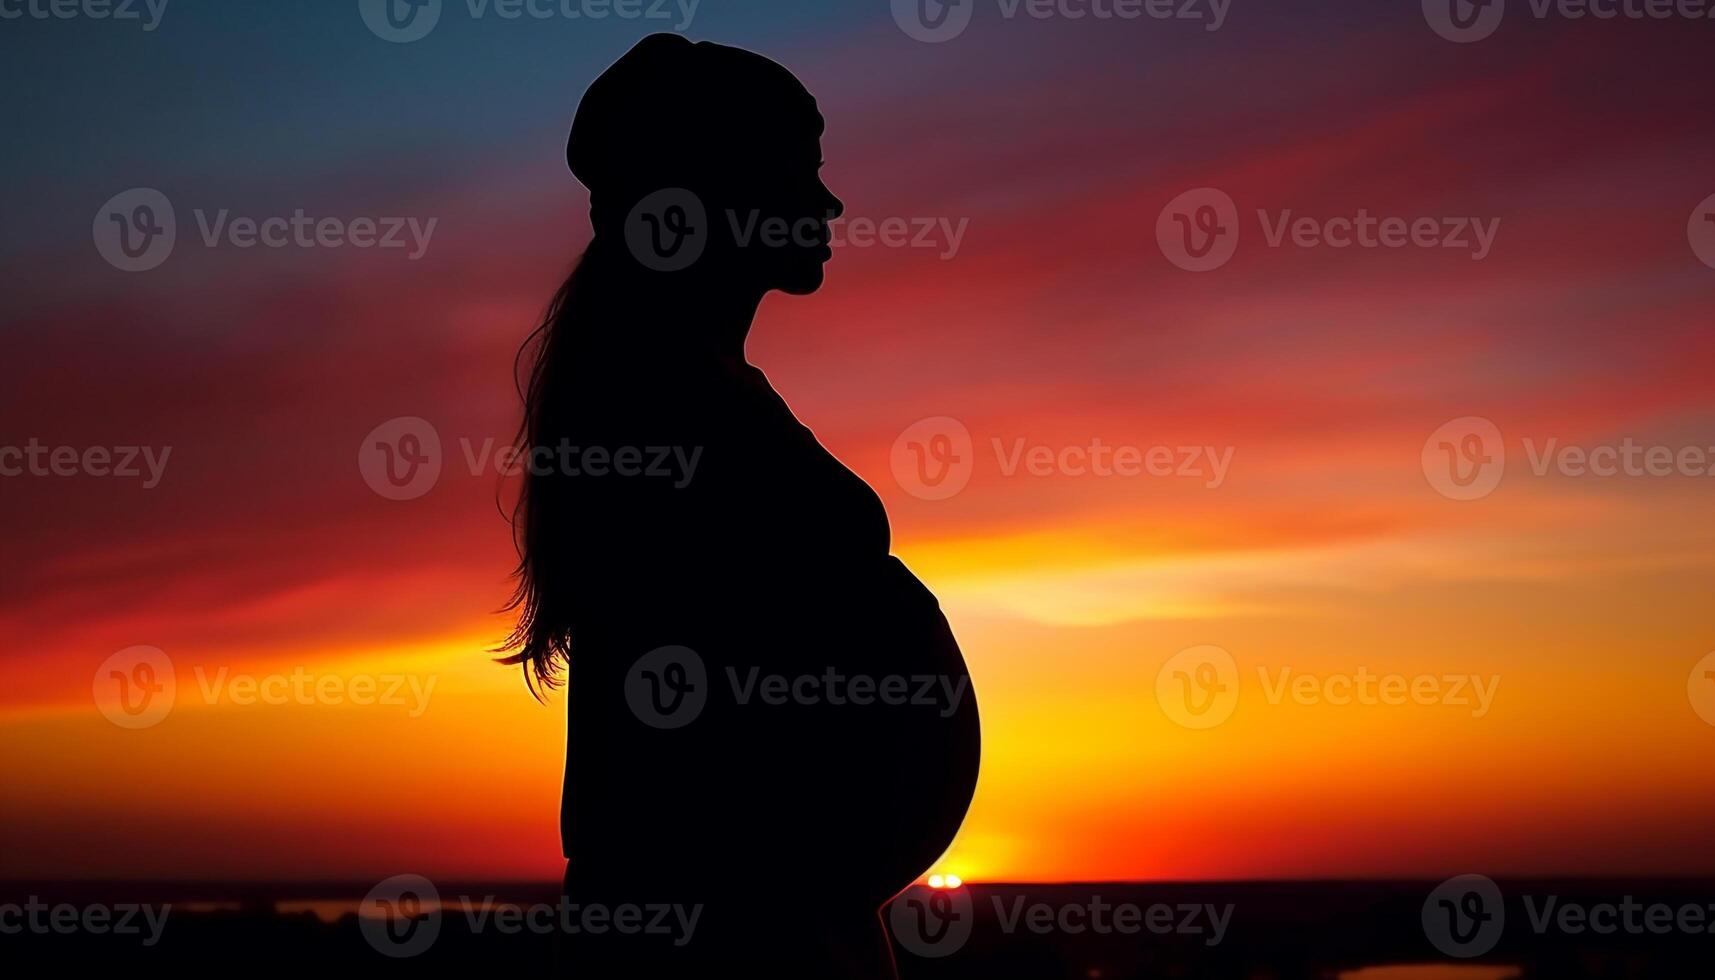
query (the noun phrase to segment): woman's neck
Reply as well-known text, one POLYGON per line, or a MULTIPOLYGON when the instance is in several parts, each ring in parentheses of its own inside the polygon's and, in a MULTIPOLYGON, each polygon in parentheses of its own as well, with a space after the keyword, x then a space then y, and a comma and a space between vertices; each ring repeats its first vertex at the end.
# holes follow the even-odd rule
POLYGON ((638 298, 635 320, 649 326, 650 332, 663 343, 672 344, 691 356, 710 356, 742 362, 745 355, 745 344, 762 298, 761 292, 716 291, 689 288, 654 290, 638 298))

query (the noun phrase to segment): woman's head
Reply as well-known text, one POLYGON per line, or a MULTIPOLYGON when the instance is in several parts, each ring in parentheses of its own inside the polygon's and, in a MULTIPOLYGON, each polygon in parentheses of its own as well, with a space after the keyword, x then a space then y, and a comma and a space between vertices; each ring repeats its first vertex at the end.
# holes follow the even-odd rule
POLYGON ((773 289, 805 294, 820 285, 829 250, 829 222, 839 215, 843 205, 820 180, 822 120, 814 99, 787 69, 754 53, 708 42, 693 43, 676 34, 657 34, 644 39, 596 80, 580 103, 568 142, 567 159, 573 173, 589 190, 597 244, 617 248, 655 288, 740 288, 758 293, 773 289))
MULTIPOLYGON (((663 34, 645 38, 594 82, 580 104, 567 145, 567 164, 589 191, 594 238, 520 354, 526 362, 521 450, 558 446, 577 423, 574 372, 584 364, 583 382, 601 379, 603 367, 615 372, 602 383, 626 384, 617 362, 668 356, 700 357, 741 346, 754 306, 769 289, 808 294, 822 284, 822 264, 831 256, 829 224, 843 208, 819 178, 822 120, 813 98, 784 67, 747 51, 663 34)), ((520 560, 512 606, 520 616, 503 663, 522 664, 533 687, 553 686, 570 650, 579 553, 565 541, 576 498, 570 478, 553 472, 527 475, 512 519, 520 560)))

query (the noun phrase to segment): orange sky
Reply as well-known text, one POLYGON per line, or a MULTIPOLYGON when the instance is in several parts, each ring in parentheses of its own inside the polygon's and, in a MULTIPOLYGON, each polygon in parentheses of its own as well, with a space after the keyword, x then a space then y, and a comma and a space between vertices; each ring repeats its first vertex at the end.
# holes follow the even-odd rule
MULTIPOLYGON (((976 803, 942 869, 976 880, 1715 872, 1715 681, 1700 695, 1693 670, 1715 645, 1707 597, 1715 568, 1710 476, 1536 476, 1529 460, 1544 443, 1714 448, 1715 274, 1686 245, 1686 218, 1715 188, 1715 144, 1693 83, 1707 51, 1657 33, 1628 48, 1580 28, 1543 32, 1495 60, 1389 25, 1330 60, 1310 35, 1282 42, 1235 24, 1219 46, 1139 48, 1058 27, 1032 58, 1008 59, 1011 35, 944 52, 877 33, 780 44, 829 115, 827 178, 852 215, 969 219, 958 252, 844 247, 817 296, 768 300, 750 354, 823 441, 883 494, 899 554, 939 596, 967 655, 981 701, 986 755, 976 803), (1477 217, 1500 219, 1494 252, 1267 248, 1253 212, 1477 217), (1222 480, 1004 472, 1012 446, 1085 447, 1209 446, 1231 455, 1222 480), (1222 188, 1247 224, 1233 261, 1207 274, 1176 269, 1152 234, 1164 204, 1193 187, 1222 188), (1490 418, 1504 436, 1506 477, 1481 500, 1449 500, 1427 481, 1421 456, 1431 432, 1465 415, 1490 418), (895 439, 919 418, 955 417, 972 437, 970 485, 947 500, 920 500, 894 477, 895 439), (1229 720, 1202 730, 1180 724, 1157 679, 1177 652, 1205 644, 1230 653, 1237 699, 1229 720), (1326 695, 1356 674, 1472 678, 1493 688, 1490 704, 1333 704, 1326 695), (1316 679, 1319 703, 1273 694, 1284 672, 1316 679), (879 80, 859 69, 880 50, 898 70, 879 80)), ((119 277, 84 243, 23 253, 5 335, 7 371, 4 444, 173 446, 160 487, 118 479, 6 477, 0 668, 0 875, 32 877, 362 878, 387 875, 554 877, 564 704, 538 705, 484 650, 503 637, 511 555, 493 471, 471 474, 463 452, 512 433, 511 354, 582 239, 584 201, 544 148, 563 114, 556 107, 471 172, 436 171, 403 185, 375 158, 341 162, 326 206, 360 201, 442 219, 437 247, 414 267, 385 255, 191 251, 145 277, 119 277), (365 432, 396 416, 424 416, 442 437, 444 474, 424 497, 392 502, 370 492, 355 463, 365 432), (139 643, 166 651, 178 682, 172 713, 139 731, 110 724, 90 696, 104 659, 139 643), (339 689, 400 678, 405 704, 245 703, 221 682, 297 673, 339 689)), ((73 196, 79 224, 119 184, 73 196)))

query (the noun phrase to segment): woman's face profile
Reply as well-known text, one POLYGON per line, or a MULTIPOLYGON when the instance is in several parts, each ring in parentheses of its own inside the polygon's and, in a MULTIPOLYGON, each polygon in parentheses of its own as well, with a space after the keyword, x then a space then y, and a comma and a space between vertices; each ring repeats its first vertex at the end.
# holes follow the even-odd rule
POLYGON ((738 260, 762 287, 797 295, 812 293, 823 283, 823 264, 832 257, 830 222, 843 214, 843 204, 822 181, 821 118, 817 114, 797 117, 794 125, 783 127, 778 144, 759 156, 755 171, 744 180, 746 202, 723 216, 738 260))

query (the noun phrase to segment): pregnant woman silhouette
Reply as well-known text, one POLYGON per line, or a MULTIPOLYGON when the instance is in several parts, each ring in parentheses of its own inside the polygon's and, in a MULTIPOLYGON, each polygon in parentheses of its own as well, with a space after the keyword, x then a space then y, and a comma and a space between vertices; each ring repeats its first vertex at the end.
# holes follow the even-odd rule
POLYGON ((570 713, 561 821, 571 933, 561 947, 566 968, 584 977, 891 977, 894 970, 877 910, 946 850, 966 813, 978 775, 979 723, 968 671, 935 597, 890 553, 890 527, 879 496, 818 443, 744 354, 745 338, 765 293, 810 294, 822 284, 831 222, 843 207, 819 179, 822 120, 813 98, 783 66, 743 50, 658 34, 643 40, 590 86, 572 123, 567 162, 590 193, 593 239, 530 342, 523 439, 531 464, 514 522, 521 558, 513 655, 535 687, 566 683, 570 713))

